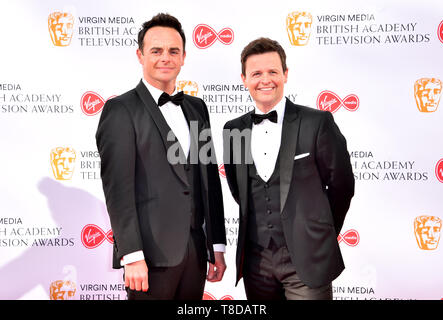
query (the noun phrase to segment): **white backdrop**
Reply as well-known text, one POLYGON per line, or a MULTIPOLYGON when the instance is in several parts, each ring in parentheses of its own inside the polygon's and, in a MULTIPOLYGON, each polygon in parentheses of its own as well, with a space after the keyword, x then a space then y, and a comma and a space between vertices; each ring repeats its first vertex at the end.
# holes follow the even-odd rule
MULTIPOLYGON (((415 237, 414 218, 425 215, 443 219, 443 164, 437 165, 443 157, 443 101, 434 112, 419 111, 419 102, 426 98, 435 100, 434 109, 438 104, 443 76, 443 3, 438 0, 410 1, 274 1, 270 6, 268 1, 124 1, 21 1, 0 2, 0 130, 2 155, 0 159, 0 299, 126 299, 121 272, 111 269, 112 246, 108 240, 110 226, 99 176, 100 164, 94 138, 103 100, 133 89, 141 77, 141 68, 135 56, 137 33, 141 24, 159 12, 169 12, 181 21, 187 37, 187 56, 178 81, 192 81, 196 95, 205 100, 209 108, 218 161, 222 159, 222 128, 225 122, 250 110, 252 104, 248 93, 241 86, 240 52, 251 40, 263 36, 277 40, 286 49, 289 77, 285 94, 294 102, 314 108, 330 103, 336 121, 347 140, 356 179, 356 192, 339 239, 346 266, 345 272, 333 282, 335 299, 443 299, 443 244, 439 243, 442 221, 427 233, 434 240, 423 245, 415 237), (286 17, 294 12, 309 12, 311 24, 307 24, 309 37, 305 45, 292 45, 286 27, 286 17), (66 13, 73 24, 63 46, 54 45, 48 27, 48 16, 55 12, 66 13), (64 181, 52 171, 50 150, 69 147, 76 152, 64 181), (228 27, 208 48, 200 49, 197 35, 219 32, 228 27), (415 92, 414 85, 421 78, 431 79, 415 92), (203 31, 196 27, 201 24, 207 25, 203 31)), ((234 288, 238 209, 221 174, 228 242, 226 257, 228 268, 222 283, 206 285, 207 298, 245 299, 242 282, 234 288)))

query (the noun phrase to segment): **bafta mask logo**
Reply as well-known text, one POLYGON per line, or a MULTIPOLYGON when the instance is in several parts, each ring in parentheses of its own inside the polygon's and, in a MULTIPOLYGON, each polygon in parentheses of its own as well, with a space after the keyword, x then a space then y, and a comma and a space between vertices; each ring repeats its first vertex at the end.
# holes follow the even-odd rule
POLYGON ((69 180, 72 178, 74 170, 76 157, 76 153, 74 149, 67 147, 68 148, 58 147, 51 150, 50 160, 52 169, 55 179, 60 180, 69 180))
POLYGON ((414 227, 415 235, 419 248, 423 250, 435 250, 438 246, 440 238, 442 225, 442 221, 439 217, 422 215, 423 216, 416 217, 414 221, 414 227))
POLYGON ((193 96, 197 96, 198 92, 198 85, 196 82, 192 81, 183 80, 177 82, 177 91, 182 91, 186 94, 193 96))
POLYGON ((417 106, 420 112, 428 113, 436 111, 438 107, 441 96, 442 88, 442 81, 438 79, 434 78, 421 78, 415 82, 414 87, 414 93, 417 106))
POLYGON ((52 42, 56 46, 64 47, 70 45, 73 33, 74 19, 71 13, 63 12, 54 12, 49 15, 48 20, 48 27, 52 42))
POLYGON ((50 300, 72 300, 74 297, 76 291, 76 287, 75 283, 71 281, 66 281, 58 280, 53 282, 52 282, 50 286, 50 300))
POLYGON ((307 12, 293 12, 287 15, 286 22, 286 27, 290 43, 295 46, 303 46, 308 44, 309 39, 311 31, 312 23, 312 15, 307 12))

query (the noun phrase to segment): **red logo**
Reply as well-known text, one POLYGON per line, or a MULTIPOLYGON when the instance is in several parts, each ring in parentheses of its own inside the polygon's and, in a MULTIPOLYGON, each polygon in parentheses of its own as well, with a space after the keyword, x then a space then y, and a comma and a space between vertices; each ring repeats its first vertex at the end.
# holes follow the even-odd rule
POLYGON ((443 43, 443 20, 439 25, 437 33, 438 35, 439 40, 443 43))
POLYGON ((440 159, 437 164, 435 168, 435 173, 438 180, 443 183, 443 159, 440 159))
POLYGON ((359 98, 354 94, 347 95, 342 101, 339 96, 332 92, 327 90, 320 93, 317 99, 317 108, 321 110, 328 111, 332 113, 336 112, 342 105, 345 108, 350 111, 356 111, 359 106, 359 98))
POLYGON ((339 234, 338 238, 337 239, 339 244, 342 241, 348 245, 353 247, 357 246, 360 240, 360 237, 357 231, 353 229, 347 231, 343 234, 339 234))
POLYGON ((194 28, 193 35, 193 41, 196 46, 200 49, 205 49, 211 46, 218 39, 222 44, 228 45, 232 43, 234 39, 234 34, 232 28, 224 28, 218 33, 213 29, 209 26, 205 24, 199 24, 194 28))
MULTIPOLYGON (((203 295, 203 300, 218 300, 213 295, 205 291, 203 295)), ((234 298, 233 297, 229 295, 226 295, 219 299, 220 300, 234 300, 234 298)))
POLYGON ((84 246, 89 249, 92 249, 97 247, 106 240, 112 244, 113 242, 113 235, 112 230, 110 230, 106 233, 99 227, 96 225, 92 224, 88 224, 82 229, 81 236, 81 240, 84 246))
POLYGON ((224 169, 224 164, 222 164, 218 166, 219 173, 222 177, 226 178, 225 167, 224 169))
MULTIPOLYGON (((81 108, 84 114, 88 116, 92 116, 98 114, 102 109, 104 105, 107 100, 105 100, 98 94, 94 92, 90 91, 84 93, 82 97, 80 102, 81 108)), ((115 97, 115 95, 108 98, 109 99, 115 97)))

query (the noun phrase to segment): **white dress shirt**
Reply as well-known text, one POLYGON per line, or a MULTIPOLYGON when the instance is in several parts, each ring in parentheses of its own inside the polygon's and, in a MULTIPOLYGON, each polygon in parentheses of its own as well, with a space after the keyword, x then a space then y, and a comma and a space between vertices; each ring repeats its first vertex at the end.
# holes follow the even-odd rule
MULTIPOLYGON (((184 153, 187 159, 189 153, 190 147, 190 130, 188 124, 181 107, 176 105, 170 101, 160 107, 159 108, 163 115, 163 116, 177 139, 184 153)), ((163 92, 149 84, 144 78, 143 82, 148 89, 156 103, 163 92)), ((173 95, 177 93, 176 89, 171 95, 173 95)))
MULTIPOLYGON (((161 112, 167 123, 176 137, 187 159, 190 148, 190 130, 188 124, 181 107, 176 105, 169 101, 165 104, 159 107, 161 112)), ((137 261, 144 260, 144 255, 142 250, 125 255, 120 262, 122 266, 137 261)), ((156 103, 163 92, 149 84, 145 79, 141 79, 149 91, 156 103)), ((225 244, 214 244, 214 251, 225 252, 225 244)), ((176 90, 175 90, 172 95, 176 94, 176 90)))
MULTIPOLYGON (((251 140, 251 152, 258 175, 266 182, 269 180, 274 170, 280 147, 283 121, 285 109, 285 98, 283 97, 272 110, 271 109, 268 113, 274 110, 277 112, 277 123, 272 122, 268 119, 263 120, 261 123, 252 125, 251 140)), ((256 107, 255 108, 255 114, 265 114, 256 107)))

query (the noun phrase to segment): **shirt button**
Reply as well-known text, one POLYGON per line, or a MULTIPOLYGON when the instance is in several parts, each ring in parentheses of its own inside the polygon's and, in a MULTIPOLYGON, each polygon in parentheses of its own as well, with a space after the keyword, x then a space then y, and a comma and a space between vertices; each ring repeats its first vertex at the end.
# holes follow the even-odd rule
POLYGON ((273 228, 273 225, 272 224, 268 224, 268 228, 271 229, 273 228))
MULTIPOLYGON (((272 212, 269 208, 267 211, 268 214, 272 214, 272 212)), ((269 225, 268 224, 268 226, 269 226, 269 225)))

